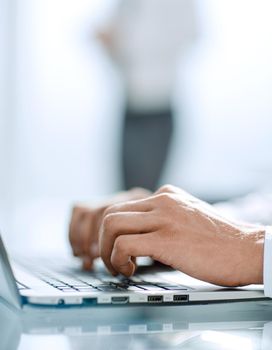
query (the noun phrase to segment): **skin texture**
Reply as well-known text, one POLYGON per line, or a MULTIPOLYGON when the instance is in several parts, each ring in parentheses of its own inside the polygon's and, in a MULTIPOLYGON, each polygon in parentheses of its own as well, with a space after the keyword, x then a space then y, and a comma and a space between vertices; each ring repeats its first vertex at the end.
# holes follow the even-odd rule
POLYGON ((128 277, 134 274, 136 267, 136 258, 142 256, 149 256, 155 260, 181 271, 193 277, 215 284, 225 286, 240 286, 254 283, 258 284, 263 282, 263 260, 264 228, 260 226, 247 225, 230 221, 218 214, 213 207, 178 188, 169 185, 163 187, 151 195, 123 202, 119 202, 104 208, 97 208, 96 210, 86 209, 84 214, 79 214, 78 208, 74 209, 70 231, 70 240, 75 254, 90 259, 100 255, 108 270, 114 275, 121 274, 128 277), (84 215, 82 221, 78 223, 80 215, 84 215), (89 216, 93 218, 87 222, 85 217, 89 216), (96 246, 95 254, 91 250, 96 246))

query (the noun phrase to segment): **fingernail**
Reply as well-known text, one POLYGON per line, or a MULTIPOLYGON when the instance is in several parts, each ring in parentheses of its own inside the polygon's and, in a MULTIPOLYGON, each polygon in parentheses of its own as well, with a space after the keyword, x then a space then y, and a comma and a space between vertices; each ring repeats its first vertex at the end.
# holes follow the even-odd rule
POLYGON ((83 268, 86 270, 91 270, 92 266, 92 259, 91 261, 90 257, 84 257, 83 260, 83 268))
POLYGON ((133 275, 135 271, 135 263, 134 265, 132 261, 129 261, 127 264, 119 267, 119 272, 126 277, 129 277, 133 275))
POLYGON ((72 247, 73 253, 73 254, 77 256, 78 254, 79 256, 79 251, 80 251, 78 247, 73 245, 72 247))

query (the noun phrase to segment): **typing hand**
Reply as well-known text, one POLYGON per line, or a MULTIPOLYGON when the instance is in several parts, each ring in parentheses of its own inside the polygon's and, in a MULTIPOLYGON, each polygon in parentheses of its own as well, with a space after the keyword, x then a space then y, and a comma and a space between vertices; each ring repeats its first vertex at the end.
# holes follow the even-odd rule
POLYGON ((84 269, 91 269, 95 258, 99 257, 98 244, 98 234, 104 213, 107 208, 115 203, 118 203, 130 200, 135 200, 147 197, 151 193, 148 191, 140 188, 136 188, 129 191, 120 193, 112 198, 106 203, 100 206, 94 207, 86 205, 77 205, 73 208, 70 222, 69 233, 69 239, 74 255, 82 258, 84 269))
POLYGON ((99 253, 110 272, 115 275, 120 273, 128 277, 134 273, 136 267, 135 258, 142 256, 149 256, 153 259, 186 273, 196 278, 215 284, 227 286, 235 286, 253 283, 262 283, 262 278, 264 230, 261 226, 247 226, 231 222, 218 214, 212 206, 173 186, 165 186, 148 198, 113 205, 104 211, 99 234, 99 253))

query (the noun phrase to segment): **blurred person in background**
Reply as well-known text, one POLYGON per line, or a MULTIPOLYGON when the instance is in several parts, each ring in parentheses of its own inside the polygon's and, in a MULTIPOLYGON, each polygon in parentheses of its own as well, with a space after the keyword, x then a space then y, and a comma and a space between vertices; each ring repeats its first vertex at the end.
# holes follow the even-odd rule
POLYGON ((110 21, 97 35, 120 72, 124 83, 125 91, 125 106, 122 143, 122 168, 124 188, 128 189, 137 186, 153 190, 157 187, 167 156, 173 130, 173 116, 172 97, 177 69, 181 58, 185 55, 196 36, 195 6, 193 0, 121 0, 118 4, 115 12, 110 21))

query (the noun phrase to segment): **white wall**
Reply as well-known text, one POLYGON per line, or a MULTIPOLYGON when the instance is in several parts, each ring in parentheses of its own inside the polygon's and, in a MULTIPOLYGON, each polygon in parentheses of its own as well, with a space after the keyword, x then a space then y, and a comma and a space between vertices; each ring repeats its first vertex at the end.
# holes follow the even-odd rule
POLYGON ((184 76, 180 83, 180 91, 178 97, 183 105, 186 122, 189 131, 185 137, 186 141, 184 146, 183 141, 177 141, 177 149, 185 147, 184 155, 177 154, 173 155, 169 168, 164 180, 176 183, 185 187, 194 192, 210 198, 242 193, 271 182, 272 158, 271 152, 272 144, 271 134, 272 130, 272 29, 271 15, 272 9, 272 2, 268 0, 243 0, 235 1, 199 0, 198 3, 201 22, 202 38, 196 48, 191 54, 186 63, 184 76))
POLYGON ((106 160, 103 156, 106 150, 111 150, 108 137, 109 129, 116 129, 114 114, 108 118, 108 105, 103 101, 108 100, 109 105, 114 104, 115 96, 111 96, 111 89, 104 84, 106 74, 112 74, 109 67, 97 49, 91 46, 91 21, 94 5, 89 1, 83 1, 75 5, 74 1, 44 1, 29 0, 17 3, 20 15, 18 27, 18 66, 17 86, 18 92, 16 122, 16 138, 18 146, 17 159, 20 181, 16 181, 18 195, 23 196, 45 196, 52 195, 74 197, 84 197, 94 193, 108 192, 116 180, 108 179, 106 160))
POLYGON ((12 91, 13 100, 10 107, 15 112, 5 116, 9 126, 7 140, 14 143, 11 151, 7 153, 12 169, 5 169, 5 174, 12 186, 7 197, 12 202, 11 217, 6 226, 12 241, 15 233, 23 237, 35 236, 33 245, 47 245, 48 238, 66 230, 65 221, 71 204, 76 200, 83 200, 113 192, 119 188, 118 165, 117 161, 119 124, 118 109, 120 104, 118 85, 114 81, 115 75, 100 49, 94 45, 91 36, 93 26, 107 15, 109 2, 104 12, 100 1, 82 1, 78 4, 73 1, 24 0, 23 2, 18 1, 13 14, 17 20, 15 41, 16 53, 12 70, 16 78, 12 91))
MULTIPOLYGON (((1 169, 3 169, 4 163, 3 165, 5 150, 4 152, 5 142, 4 136, 5 122, 6 105, 5 100, 5 90, 6 76, 5 72, 6 64, 6 55, 1 54, 0 57, 0 97, 1 95, 0 102, 0 151, 1 169)), ((0 5, 1 10, 0 13, 0 52, 6 52, 6 40, 7 36, 5 19, 7 15, 6 6, 7 5, 5 0, 1 0, 0 5)), ((0 198, 3 197, 4 172, 0 170, 0 198)))
POLYGON ((10 108, 12 79, 11 72, 11 59, 10 54, 12 50, 13 46, 12 40, 13 36, 13 31, 11 31, 12 19, 10 16, 13 6, 13 2, 6 0, 0 0, 0 79, 0 231, 5 230, 8 219, 8 208, 10 208, 11 203, 9 200, 9 187, 10 183, 9 181, 10 159, 10 142, 8 132, 9 134, 10 108))

